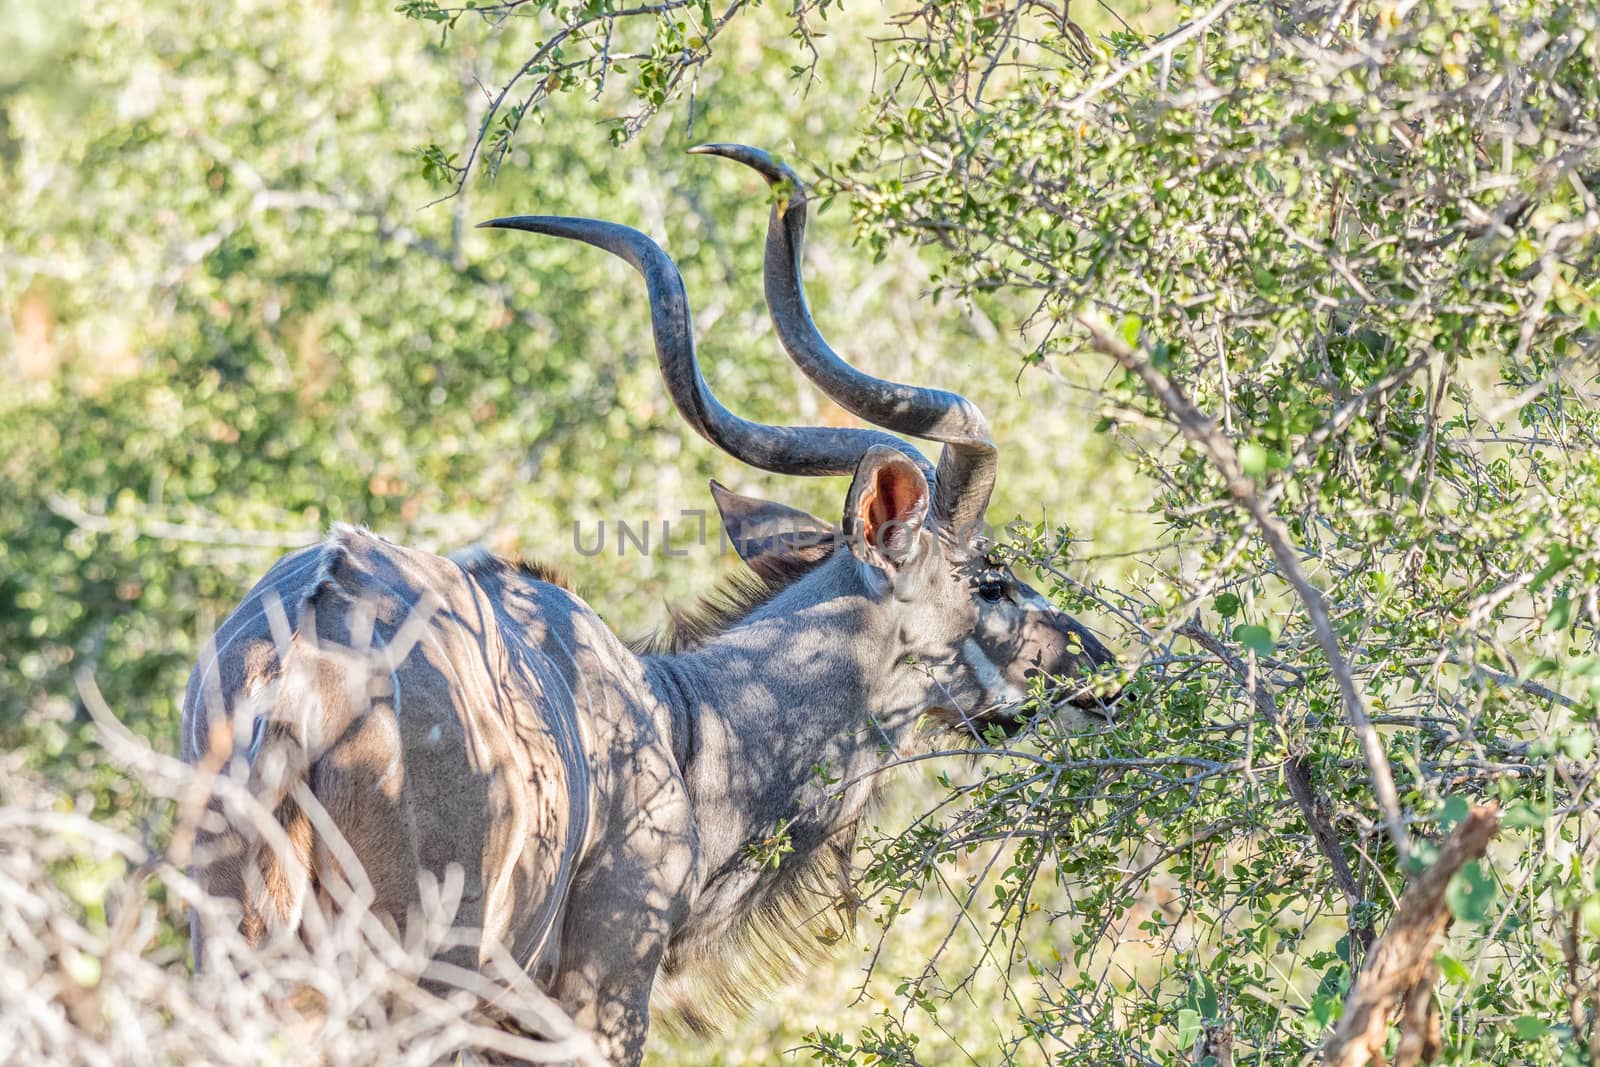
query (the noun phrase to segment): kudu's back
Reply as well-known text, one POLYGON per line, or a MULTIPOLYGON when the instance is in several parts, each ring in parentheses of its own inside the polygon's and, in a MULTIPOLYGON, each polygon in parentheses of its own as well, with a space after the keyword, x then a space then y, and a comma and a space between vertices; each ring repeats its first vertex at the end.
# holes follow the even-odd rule
MULTIPOLYGON (((465 874, 457 923, 504 945, 530 970, 559 953, 559 916, 594 817, 590 800, 597 770, 583 743, 595 712, 626 710, 631 684, 618 643, 579 599, 524 569, 488 557, 466 564, 403 548, 357 529, 339 526, 327 540, 278 561, 221 627, 191 676, 184 702, 182 753, 190 763, 234 766, 285 832, 276 844, 244 829, 250 821, 230 813, 228 829, 213 824, 198 838, 197 872, 211 892, 239 903, 242 931, 253 941, 298 928, 302 913, 334 876, 371 885, 373 911, 400 927, 417 901, 420 872, 442 877, 453 863, 465 874), (309 806, 319 805, 365 869, 344 871, 309 806)), ((463 966, 478 963, 474 945, 455 950, 463 966)))

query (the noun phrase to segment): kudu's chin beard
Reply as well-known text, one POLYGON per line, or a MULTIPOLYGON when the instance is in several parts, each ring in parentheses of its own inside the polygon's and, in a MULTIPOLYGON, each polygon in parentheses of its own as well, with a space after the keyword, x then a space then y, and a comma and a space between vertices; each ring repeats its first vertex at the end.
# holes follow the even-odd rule
POLYGON ((1014 738, 1035 722, 1039 716, 1039 707, 1032 702, 999 704, 976 712, 963 711, 946 707, 935 707, 928 712, 928 718, 940 731, 952 734, 965 743, 981 743, 996 730, 1006 739, 1014 738))

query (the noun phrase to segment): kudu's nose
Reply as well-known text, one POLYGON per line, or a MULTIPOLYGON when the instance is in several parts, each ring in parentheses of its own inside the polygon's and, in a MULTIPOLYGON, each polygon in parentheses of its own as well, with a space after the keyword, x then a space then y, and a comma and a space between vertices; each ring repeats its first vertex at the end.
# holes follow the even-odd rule
MULTIPOLYGON (((1091 683, 1092 675, 1074 680, 1074 688, 1066 702, 1072 706, 1109 720, 1109 710, 1123 697, 1124 689, 1120 686, 1110 693, 1098 694, 1091 683)), ((1070 632, 1076 636, 1081 644, 1082 655, 1096 671, 1117 666, 1117 657, 1101 642, 1080 623, 1068 616, 1067 621, 1070 632)))
POLYGON ((1097 695, 1091 690, 1081 692, 1069 699, 1068 703, 1079 709, 1109 721, 1111 709, 1121 700, 1124 690, 1120 686, 1117 690, 1105 695, 1097 695))

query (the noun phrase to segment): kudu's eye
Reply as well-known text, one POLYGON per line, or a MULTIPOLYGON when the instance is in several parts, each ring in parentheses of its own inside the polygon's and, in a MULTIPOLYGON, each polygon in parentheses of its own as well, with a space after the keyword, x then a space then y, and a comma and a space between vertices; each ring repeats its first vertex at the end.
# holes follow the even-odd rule
POLYGON ((997 602, 1003 598, 1006 590, 1005 581, 1001 575, 993 571, 984 575, 979 581, 977 588, 978 593, 981 598, 990 602, 997 602))

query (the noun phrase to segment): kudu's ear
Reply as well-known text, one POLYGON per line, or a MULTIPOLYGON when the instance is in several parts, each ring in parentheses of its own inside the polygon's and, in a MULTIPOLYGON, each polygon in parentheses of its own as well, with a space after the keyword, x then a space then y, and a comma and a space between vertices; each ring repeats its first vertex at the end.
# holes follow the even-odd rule
POLYGON ((805 569, 831 552, 836 542, 836 528, 805 512, 782 504, 735 493, 712 479, 710 489, 721 517, 724 533, 744 562, 759 575, 770 580, 781 580, 793 576, 796 569, 805 569))
POLYGON ((927 518, 929 501, 929 484, 921 469, 906 455, 891 447, 874 445, 860 460, 847 499, 844 517, 844 530, 853 552, 866 562, 889 570, 906 562, 915 550, 917 535, 927 518))

